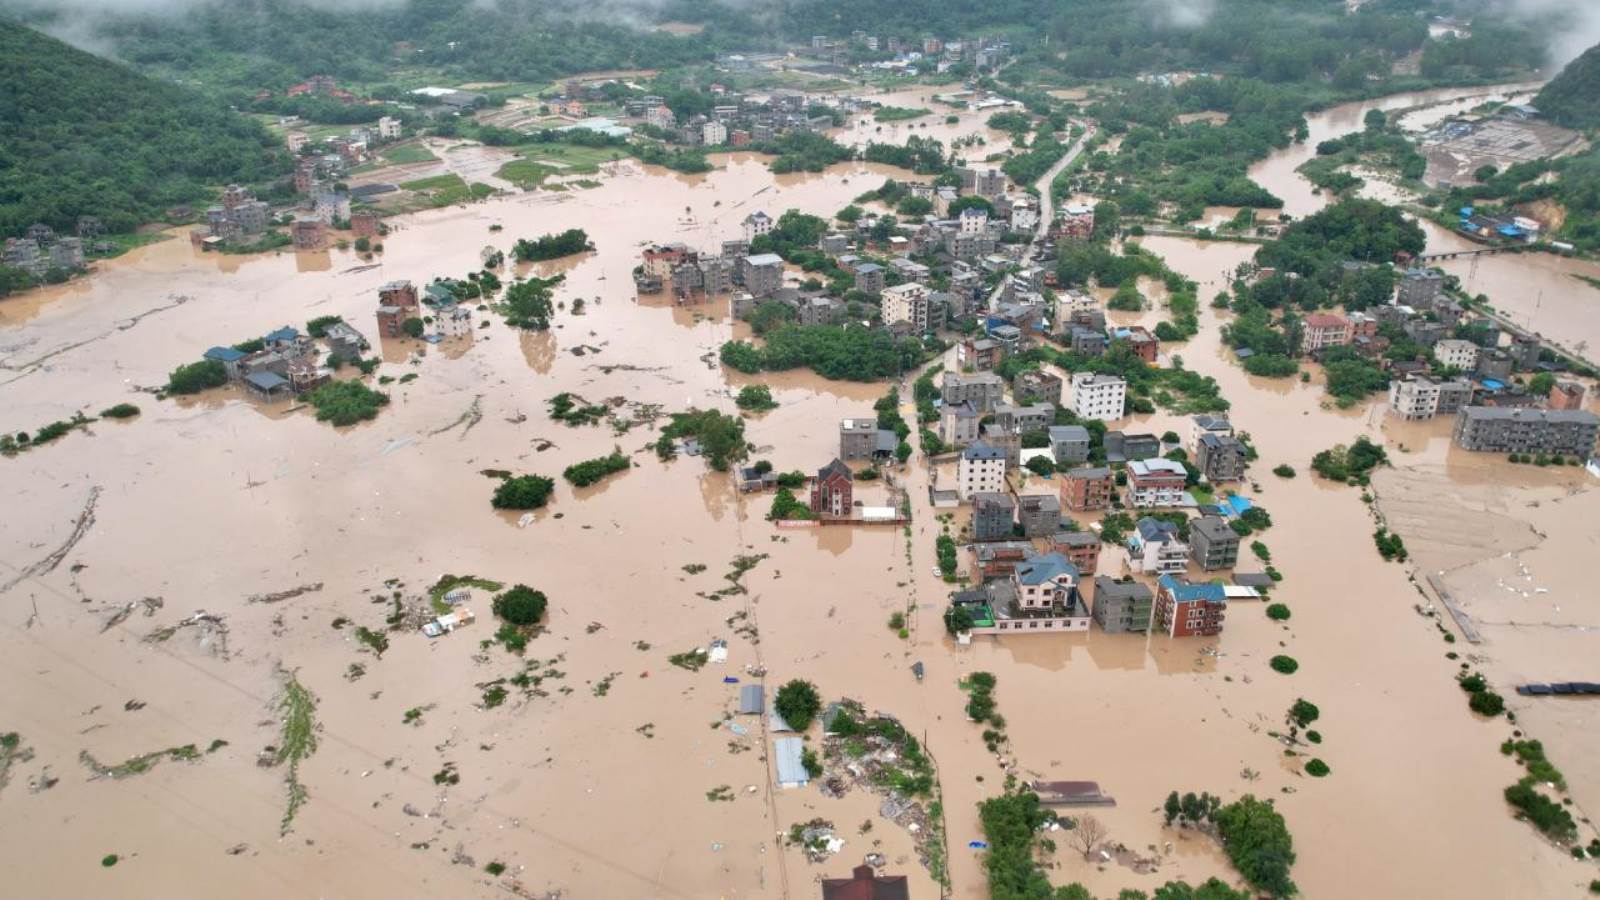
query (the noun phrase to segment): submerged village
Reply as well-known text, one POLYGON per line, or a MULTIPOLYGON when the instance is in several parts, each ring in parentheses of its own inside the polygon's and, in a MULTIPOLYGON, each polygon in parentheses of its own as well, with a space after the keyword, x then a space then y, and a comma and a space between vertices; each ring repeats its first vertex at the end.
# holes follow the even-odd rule
MULTIPOLYGON (((18 896, 367 896, 1204 898, 1373 896, 1576 897, 1600 889, 1597 607, 1585 566, 1600 522, 1600 261, 1547 191, 1593 136, 1534 103, 1546 75, 1406 82, 1394 91, 1343 94, 1284 118, 1206 71, 1039 84, 1041 60, 1016 34, 855 32, 718 55, 706 66, 579 73, 538 86, 421 76, 376 90, 315 71, 246 99, 289 161, 277 178, 227 184, 131 233, 89 216, 26 227, 0 256, 0 462, 8 487, 0 571, 9 695, 0 709, 0 801, 18 896), (1238 155, 1239 176, 1186 173, 1209 154, 1238 155), (1242 150, 1251 126, 1285 137, 1242 150)), ((1424 41, 1466 40, 1470 21, 1435 17, 1424 41)))

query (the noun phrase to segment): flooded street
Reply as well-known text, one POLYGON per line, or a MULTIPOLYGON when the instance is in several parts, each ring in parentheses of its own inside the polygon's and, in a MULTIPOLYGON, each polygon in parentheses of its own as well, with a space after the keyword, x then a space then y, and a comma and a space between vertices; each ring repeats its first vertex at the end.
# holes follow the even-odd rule
MULTIPOLYGON (((837 420, 869 413, 888 386, 833 383, 799 371, 753 377, 723 371, 714 354, 742 330, 723 301, 679 307, 664 296, 636 297, 630 276, 642 245, 667 240, 714 248, 752 211, 830 214, 902 170, 851 163, 820 174, 772 175, 758 156, 730 153, 703 176, 617 162, 594 189, 520 194, 400 218, 373 262, 344 251, 242 258, 198 253, 183 236, 134 251, 81 281, 0 303, 0 428, 19 431, 126 400, 143 411, 0 462, 9 514, 0 518, 0 672, 16 689, 0 700, 0 723, 34 751, 5 788, 0 854, 18 897, 506 895, 484 865, 500 861, 525 889, 597 897, 806 897, 874 851, 923 898, 940 895, 905 830, 879 816, 880 797, 773 787, 770 741, 753 717, 729 718, 750 667, 765 667, 768 692, 792 677, 898 717, 928 747, 940 774, 953 897, 984 896, 976 802, 1001 792, 1006 774, 965 715, 960 677, 992 671, 1019 778, 1098 781, 1118 806, 1095 811, 1115 843, 1160 860, 1154 875, 1087 863, 1058 836, 1053 882, 1083 881, 1097 894, 1234 875, 1213 841, 1161 826, 1158 808, 1170 789, 1275 798, 1296 838, 1295 880, 1308 898, 1348 896, 1354 860, 1363 897, 1572 896, 1593 873, 1510 817, 1499 791, 1520 772, 1497 748, 1510 729, 1470 715, 1406 566, 1381 562, 1359 488, 1329 486, 1309 473, 1311 454, 1362 434, 1388 439, 1400 475, 1425 469, 1440 492, 1504 482, 1551 501, 1574 542, 1531 552, 1581 554, 1598 510, 1581 473, 1505 472, 1448 447, 1446 423, 1390 434, 1378 406, 1325 409, 1321 384, 1248 377, 1219 340, 1220 314, 1206 305, 1255 246, 1147 236, 1141 243, 1202 285, 1199 336, 1162 350, 1217 380, 1261 454, 1249 493, 1272 511, 1269 545, 1293 619, 1275 624, 1254 601, 1234 604, 1223 636, 1202 640, 1101 633, 953 643, 939 619, 949 587, 934 575, 937 527, 920 458, 900 476, 914 503, 909 528, 777 528, 764 520, 771 497, 747 495, 694 456, 663 463, 643 448, 657 428, 568 427, 547 417, 547 401, 559 391, 676 411, 699 405, 731 411, 738 386, 769 384, 780 408, 748 419, 747 436, 776 469, 814 471, 838 454, 837 420), (373 421, 341 430, 224 387, 181 402, 141 393, 207 349, 333 313, 357 326, 382 356, 393 402, 373 421), (521 334, 478 312, 469 335, 438 346, 375 337, 377 286, 475 271, 482 247, 584 227, 598 250, 532 270, 566 275, 551 331, 521 334), (445 572, 529 585, 550 596, 548 627, 520 658, 495 645, 487 592, 471 600, 479 622, 436 640, 397 630, 381 657, 361 648, 354 628, 383 629, 393 589, 416 595, 445 572), (317 695, 318 748, 298 772, 310 797, 283 838, 284 769, 258 766, 257 752, 277 742, 280 667, 317 695), (1296 697, 1319 704, 1328 779, 1306 778, 1271 735, 1296 697), (553 501, 526 526, 491 509, 489 468, 558 478, 553 501), (79 752, 107 761, 218 739, 227 745, 120 780, 90 779, 79 752), (845 847, 820 867, 776 836, 818 816, 835 822, 845 847), (633 455, 634 468, 583 490, 558 480, 562 468, 616 448, 633 455), (147 640, 201 610, 225 618, 227 653, 185 631, 147 640), (666 658, 726 638, 729 660, 689 672, 666 658), (482 710, 483 686, 525 670, 543 679, 482 710), (1293 677, 1267 668, 1278 652, 1301 661, 1293 677), (730 590, 734 559, 765 555, 730 590), (321 587, 275 603, 248 599, 314 584, 321 587), (908 639, 885 624, 910 605, 908 639)), ((1294 194, 1278 156, 1262 165, 1263 183, 1300 215, 1313 206, 1294 194)), ((1134 431, 1187 430, 1180 418, 1161 412, 1122 423, 1134 431)), ((1579 589, 1566 560, 1531 558, 1562 589, 1579 589)), ((1600 778, 1573 776, 1579 802, 1593 804, 1600 778)), ((1579 751, 1549 737, 1555 762, 1575 768, 1579 751)), ((1116 572, 1123 551, 1107 548, 1100 571, 1116 572)), ((970 112, 949 133, 985 130, 970 112)))

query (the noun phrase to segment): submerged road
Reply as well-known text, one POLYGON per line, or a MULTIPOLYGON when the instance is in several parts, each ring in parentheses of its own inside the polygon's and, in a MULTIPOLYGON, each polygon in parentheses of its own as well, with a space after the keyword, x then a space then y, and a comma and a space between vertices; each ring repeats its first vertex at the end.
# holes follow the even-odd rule
MULTIPOLYGON (((1093 123, 1081 122, 1086 130, 1072 146, 1035 184, 1039 191, 1040 207, 1039 220, 1034 233, 1024 253, 1024 259, 1031 259, 1048 233, 1055 216, 1052 186, 1058 175, 1073 163, 1096 133, 1093 123)), ((986 302, 986 308, 992 311, 997 306, 1004 284, 1004 279, 993 289, 986 302)))

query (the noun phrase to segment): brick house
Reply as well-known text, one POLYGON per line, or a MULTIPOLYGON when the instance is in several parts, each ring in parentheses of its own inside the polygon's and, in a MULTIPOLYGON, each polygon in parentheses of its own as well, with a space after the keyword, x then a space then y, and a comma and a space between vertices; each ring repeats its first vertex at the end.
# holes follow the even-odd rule
POLYGON ((851 471, 840 459, 836 459, 820 470, 812 482, 810 496, 810 510, 819 516, 846 517, 853 511, 853 476, 851 471))
POLYGON ((1303 322, 1302 350, 1310 354, 1327 347, 1348 345, 1352 338, 1352 327, 1350 321, 1341 316, 1327 313, 1314 313, 1306 316, 1303 322))
POLYGON ((1186 468, 1176 461, 1157 458, 1148 460, 1136 460, 1128 464, 1127 470, 1128 490, 1128 505, 1143 508, 1177 506, 1182 501, 1186 482, 1186 468))
POLYGON ((1109 508, 1114 490, 1114 477, 1110 469, 1105 467, 1079 467, 1068 471, 1063 475, 1060 490, 1060 497, 1063 505, 1072 510, 1085 511, 1109 508))
POLYGON ((1035 547, 1031 541, 1017 541, 1013 540, 977 544, 973 546, 973 580, 979 584, 998 579, 1009 579, 1017 564, 1035 554, 1035 547))
POLYGON ((1102 545, 1100 538, 1092 532, 1057 532, 1049 538, 1050 551, 1066 556, 1078 569, 1081 575, 1091 575, 1095 574, 1102 545))
POLYGON ((1210 636, 1222 633, 1225 615, 1226 599, 1224 587, 1218 583, 1191 584, 1171 575, 1164 575, 1159 579, 1154 610, 1154 626, 1172 637, 1199 636, 1210 636))
POLYGON ((376 312, 378 333, 384 337, 400 337, 405 335, 403 325, 407 319, 419 316, 420 303, 415 286, 409 281, 393 281, 379 288, 379 305, 376 312))

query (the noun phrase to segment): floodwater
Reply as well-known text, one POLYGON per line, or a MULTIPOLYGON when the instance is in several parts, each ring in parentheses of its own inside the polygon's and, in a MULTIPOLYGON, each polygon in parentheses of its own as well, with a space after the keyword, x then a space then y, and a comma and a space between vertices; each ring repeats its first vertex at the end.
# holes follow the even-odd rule
MULTIPOLYGON (((1202 304, 1200 336, 1164 351, 1217 378, 1262 454, 1252 489, 1277 522, 1265 536, 1295 618, 1280 626, 1243 602, 1216 640, 1090 634, 953 644, 938 617, 948 588, 932 574, 937 528, 921 463, 900 475, 916 506, 909 529, 777 529, 764 521, 768 499, 744 496, 696 457, 663 463, 642 449, 654 429, 569 428, 546 418, 547 399, 561 391, 677 410, 693 405, 732 409, 731 392, 753 380, 771 385, 781 408, 749 419, 746 433, 779 470, 818 468, 837 453, 836 420, 865 414, 886 386, 838 385, 798 372, 751 378, 722 372, 714 352, 734 331, 724 301, 684 307, 634 294, 629 276, 641 245, 666 239, 713 247, 751 210, 832 213, 885 174, 864 164, 774 178, 757 159, 733 155, 717 171, 690 177, 622 162, 593 190, 520 194, 402 218, 374 266, 343 250, 308 268, 292 253, 241 259, 199 254, 182 238, 137 250, 82 281, 0 304, 0 427, 14 431, 128 400, 144 413, 0 462, 10 514, 0 518, 0 670, 9 684, 0 718, 34 753, 10 772, 0 856, 19 897, 125 896, 183 896, 225 884, 230 897, 504 894, 482 866, 498 860, 524 889, 587 897, 801 897, 875 851, 924 898, 938 894, 903 829, 876 816, 877 798, 773 788, 759 728, 742 738, 723 723, 747 666, 765 666, 769 691, 794 676, 901 718, 940 766, 954 897, 983 895, 977 802, 1000 791, 1006 772, 964 715, 960 676, 991 670, 1010 739, 1003 758, 1020 777, 1097 780, 1119 805, 1095 812, 1117 843, 1160 860, 1155 874, 1086 863, 1059 838, 1054 881, 1086 881, 1097 894, 1232 873, 1212 842, 1163 827, 1155 810, 1170 789, 1275 797, 1297 837, 1296 879, 1308 897, 1341 896, 1356 877, 1365 896, 1545 896, 1576 890, 1589 873, 1510 818, 1498 793, 1517 771, 1496 749, 1505 728, 1473 720, 1403 567, 1379 561, 1358 491, 1321 484, 1306 471, 1311 453, 1381 427, 1377 410, 1326 410, 1319 385, 1247 377, 1217 340, 1220 316, 1202 304), (179 404, 140 393, 204 348, 338 313, 371 336, 377 285, 471 271, 482 248, 571 227, 587 228, 598 251, 556 265, 567 277, 552 331, 520 335, 497 322, 448 348, 385 340, 381 351, 393 401, 374 421, 340 431, 225 388, 179 404), (445 572, 531 584, 551 597, 547 631, 529 644, 541 692, 480 710, 480 684, 517 674, 523 661, 492 645, 488 596, 471 601, 480 621, 438 641, 396 631, 381 659, 359 648, 353 627, 382 628, 390 578, 414 594, 445 572), (299 770, 310 797, 283 838, 284 772, 255 765, 256 752, 279 740, 273 703, 281 665, 318 696, 319 748, 299 770), (616 447, 633 454, 636 468, 581 492, 559 482, 551 505, 525 528, 490 509, 488 468, 548 474, 616 447), (1301 777, 1269 734, 1297 696, 1321 705, 1327 781, 1301 777), (196 763, 169 762, 123 781, 88 780, 79 751, 107 760, 218 738, 229 743, 196 763), (838 858, 816 867, 774 836, 818 815, 833 820, 847 843, 838 858), (199 610, 226 617, 229 655, 222 659, 181 631, 164 643, 142 638, 199 610), (730 661, 688 673, 666 658, 723 636, 730 661), (758 554, 741 593, 714 599, 735 556, 758 554), (149 596, 164 604, 102 630, 111 611, 149 596), (270 605, 246 599, 316 582, 321 589, 270 605), (1276 652, 1301 660, 1292 678, 1266 667, 1276 652), (911 609, 908 640, 885 627, 891 613, 911 609), (1302 471, 1293 481, 1267 474, 1280 461, 1302 471), (71 542, 87 503, 93 522, 71 542), (450 763, 460 784, 434 783, 450 763)), ((1254 247, 1150 237, 1142 241, 1213 294, 1254 247)), ((1125 423, 1136 430, 1184 430, 1179 417, 1161 413, 1125 423)))
MULTIPOLYGON (((1460 278, 1468 293, 1487 295, 1497 312, 1575 354, 1593 360, 1600 342, 1600 286, 1582 279, 1600 279, 1600 263, 1536 252, 1522 255, 1490 255, 1430 261, 1434 265, 1460 278)), ((1324 208, 1330 200, 1295 171, 1313 156, 1318 143, 1361 129, 1368 110, 1410 110, 1401 117, 1402 126, 1416 132, 1489 101, 1523 96, 1530 85, 1516 84, 1466 89, 1444 89, 1403 94, 1337 106, 1307 117, 1309 132, 1307 140, 1276 152, 1250 168, 1251 177, 1286 202, 1283 212, 1300 218, 1324 208)), ((1477 250, 1483 247, 1429 221, 1420 222, 1427 236, 1427 253, 1448 253, 1477 250)), ((1411 199, 1406 191, 1369 173, 1357 172, 1367 179, 1362 195, 1396 204, 1411 199)), ((1219 208, 1213 220, 1233 211, 1219 208)))

